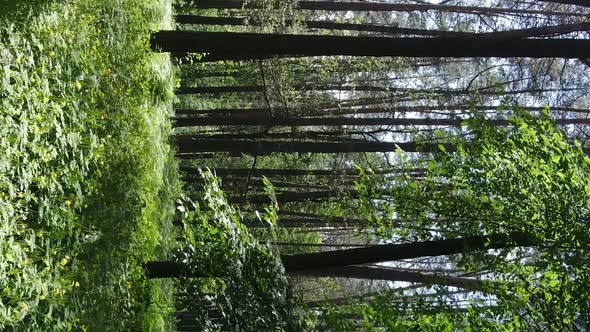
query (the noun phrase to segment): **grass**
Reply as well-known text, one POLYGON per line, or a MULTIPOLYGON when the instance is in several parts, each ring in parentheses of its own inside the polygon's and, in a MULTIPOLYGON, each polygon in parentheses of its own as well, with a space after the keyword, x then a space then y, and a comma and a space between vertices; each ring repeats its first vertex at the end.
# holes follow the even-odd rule
POLYGON ((89 331, 170 330, 173 285, 163 281, 149 281, 144 278, 141 263, 147 260, 167 257, 175 237, 170 223, 179 186, 175 162, 168 143, 173 82, 170 63, 166 56, 150 53, 148 47, 149 31, 170 24, 170 2, 154 0, 72 0, 60 3, 37 0, 24 7, 3 4, 0 33, 0 329, 29 331, 62 330, 89 331))

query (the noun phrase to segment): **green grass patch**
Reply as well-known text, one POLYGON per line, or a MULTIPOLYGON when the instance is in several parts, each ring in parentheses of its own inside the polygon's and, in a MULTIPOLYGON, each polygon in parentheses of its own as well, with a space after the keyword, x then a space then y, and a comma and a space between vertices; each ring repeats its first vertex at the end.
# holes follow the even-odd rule
POLYGON ((153 0, 72 0, 59 4, 49 1, 35 1, 31 7, 8 6, 17 16, 6 10, 0 20, 0 328, 12 330, 87 330, 94 331, 167 330, 172 306, 172 287, 170 283, 144 280, 141 263, 146 260, 166 257, 170 251, 174 237, 170 221, 179 186, 175 163, 168 142, 173 83, 169 58, 148 52, 149 31, 170 20, 168 2, 153 0))

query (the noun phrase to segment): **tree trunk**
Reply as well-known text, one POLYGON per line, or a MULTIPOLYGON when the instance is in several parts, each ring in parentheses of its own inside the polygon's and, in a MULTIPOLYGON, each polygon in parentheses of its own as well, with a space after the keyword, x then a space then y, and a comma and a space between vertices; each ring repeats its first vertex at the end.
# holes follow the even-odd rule
MULTIPOLYGON (((336 84, 326 85, 302 84, 296 84, 287 88, 300 92, 311 91, 348 91, 371 92, 379 92, 412 95, 418 94, 431 95, 436 94, 448 96, 475 95, 473 94, 486 95, 498 95, 499 91, 490 90, 489 88, 472 90, 458 89, 421 89, 393 87, 369 85, 340 85, 336 84)), ((176 90, 176 94, 202 94, 245 93, 261 92, 265 91, 266 87, 262 85, 246 85, 242 86, 211 86, 189 87, 181 87, 176 90)), ((580 87, 570 88, 563 87, 558 89, 529 89, 502 91, 501 93, 505 95, 527 94, 537 94, 551 92, 578 91, 584 89, 580 87)))
POLYGON ((281 258, 286 271, 291 272, 341 266, 373 263, 422 257, 447 255, 492 249, 497 249, 521 246, 531 246, 539 244, 524 233, 511 233, 486 236, 477 236, 447 240, 428 241, 400 244, 386 244, 360 248, 295 255, 283 256, 281 258))
MULTIPOLYGON (((223 179, 222 184, 223 188, 228 192, 232 190, 231 188, 244 188, 247 183, 249 187, 265 188, 265 185, 263 179, 259 177, 249 177, 227 177, 223 179)), ((291 188, 304 189, 309 191, 314 190, 329 190, 329 187, 325 185, 312 184, 303 182, 291 182, 272 179, 269 179, 274 187, 282 189, 287 188, 291 188)), ((204 183, 202 177, 186 177, 182 180, 187 184, 194 186, 198 186, 204 183)))
MULTIPOLYGON (((469 37, 475 35, 472 33, 437 30, 433 30, 406 28, 401 28, 396 26, 388 25, 363 24, 353 23, 342 23, 330 21, 313 21, 307 20, 302 22, 307 28, 314 29, 325 29, 343 31, 373 32, 397 35, 406 35, 429 36, 436 37, 469 37)), ((246 19, 238 17, 216 17, 206 16, 184 15, 176 15, 176 23, 184 24, 217 25, 242 26, 246 24, 246 19)), ((292 25, 294 22, 290 20, 286 20, 285 25, 292 25)), ((256 22, 251 22, 250 25, 260 25, 256 22)))
POLYGON ((548 2, 561 4, 572 5, 580 6, 585 7, 590 7, 590 2, 589 4, 588 0, 540 0, 543 2, 548 2))
MULTIPOLYGON (((356 248, 306 254, 280 256, 287 273, 302 273, 307 270, 313 270, 381 262, 396 260, 456 254, 493 249, 499 249, 526 246, 533 246, 539 243, 524 233, 512 233, 486 236, 477 236, 446 240, 440 240, 398 244, 390 244, 376 245, 363 248, 356 248)), ((207 277, 197 271, 189 271, 183 264, 172 261, 153 261, 145 263, 144 267, 148 278, 176 278, 180 276, 207 277)))
MULTIPOLYGON (((366 134, 376 133, 372 131, 367 132, 363 131, 351 131, 347 129, 345 130, 320 131, 306 130, 302 131, 300 130, 284 132, 268 133, 265 131, 250 133, 245 133, 241 131, 228 133, 196 134, 190 135, 191 138, 196 139, 236 139, 257 140, 261 139, 268 140, 283 139, 296 140, 309 140, 317 142, 357 142, 361 143, 366 141, 366 139, 357 137, 353 137, 353 135, 358 135, 362 136, 366 134)), ((385 131, 388 129, 381 129, 385 131)))
MULTIPOLYGON (((423 12, 432 10, 444 12, 483 15, 502 14, 513 14, 517 15, 528 14, 550 16, 585 16, 585 14, 538 10, 522 9, 499 8, 468 6, 451 6, 435 4, 401 4, 382 2, 372 2, 368 1, 364 2, 357 1, 353 2, 335 1, 310 1, 300 0, 295 4, 295 9, 310 10, 339 11, 387 11, 410 12, 414 11, 423 12)), ((242 0, 193 0, 192 2, 196 8, 203 9, 243 9, 246 3, 242 0)), ((569 3, 575 2, 576 4, 584 2, 581 0, 560 0, 550 2, 558 2, 565 1, 569 3)), ((257 8, 255 6, 249 8, 257 8)))
MULTIPOLYGON (((357 176, 360 174, 358 169, 334 169, 330 170, 318 169, 270 169, 230 168, 216 168, 212 169, 216 174, 217 176, 224 177, 270 176, 326 176, 330 177, 343 176, 357 176)), ((420 172, 424 173, 427 169, 414 169, 408 170, 399 168, 401 169, 388 169, 371 171, 370 173, 375 174, 410 173, 420 172)), ((190 167, 180 167, 180 171, 189 174, 198 174, 198 168, 190 167)))
MULTIPOLYGON (((439 144, 431 143, 420 144, 415 142, 365 142, 361 143, 355 142, 335 143, 313 142, 266 141, 224 140, 220 139, 210 140, 194 140, 190 138, 182 137, 176 139, 179 153, 223 152, 256 154, 257 155, 263 155, 275 153, 348 153, 371 152, 394 152, 398 148, 408 152, 435 152, 440 151, 439 144)), ((448 144, 440 144, 448 151, 452 151, 455 146, 448 144)))
POLYGON ((479 35, 479 37, 504 39, 517 38, 523 38, 538 37, 552 35, 560 35, 580 31, 586 31, 590 30, 590 23, 584 22, 585 23, 562 24, 551 26, 546 26, 511 30, 477 34, 479 35))
POLYGON ((292 275, 297 275, 313 277, 329 277, 350 278, 376 280, 399 281, 428 284, 429 285, 441 285, 461 288, 472 291, 482 291, 487 292, 493 289, 494 284, 488 281, 438 274, 399 270, 394 268, 382 267, 356 266, 342 266, 344 267, 322 268, 293 272, 292 275))
MULTIPOLYGON (((401 106, 387 107, 383 106, 377 107, 349 108, 330 108, 334 105, 325 105, 325 108, 320 108, 316 110, 305 110, 290 108, 273 109, 273 113, 296 114, 300 114, 306 116, 313 116, 336 115, 359 114, 397 113, 402 112, 430 113, 432 111, 479 111, 496 110, 498 106, 475 105, 471 106, 467 105, 449 105, 427 106, 401 106)), ((259 118, 270 117, 268 108, 236 108, 232 109, 177 109, 175 114, 190 115, 217 116, 227 116, 248 118, 249 117, 257 117, 259 118)), ((586 109, 565 107, 551 107, 549 111, 556 112, 567 112, 589 114, 590 110, 586 109)), ((542 111, 545 107, 538 107, 522 106, 519 108, 525 111, 536 112, 542 111)), ((384 102, 382 98, 376 98, 374 104, 382 103, 384 102)), ((365 104, 371 104, 371 102, 366 101, 365 104)))
MULTIPOLYGON (((330 190, 326 190, 303 192, 281 192, 275 194, 276 199, 279 204, 282 204, 290 202, 296 202, 324 200, 330 200, 334 198, 342 197, 344 195, 348 197, 356 197, 359 193, 355 190, 348 189, 340 191, 330 190)), ((270 201, 269 197, 265 193, 260 195, 244 196, 236 196, 227 198, 230 204, 240 204, 247 203, 256 204, 269 203, 270 201)))
MULTIPOLYGON (((302 117, 292 118, 271 118, 267 116, 262 118, 252 117, 221 117, 209 116, 211 117, 178 118, 174 118, 174 127, 207 126, 287 126, 291 127, 302 126, 452 126, 454 127, 463 126, 464 119, 434 118, 378 118, 358 117, 354 118, 350 117, 329 117, 307 118, 302 117)), ((583 119, 569 118, 564 119, 554 119, 555 123, 560 125, 577 124, 590 124, 590 118, 583 119)), ((498 126, 505 126, 509 124, 509 120, 499 119, 491 119, 486 121, 491 125, 498 126)))
POLYGON ((168 52, 186 52, 209 53, 217 60, 237 60, 267 58, 271 56, 327 56, 334 55, 367 56, 440 57, 520 57, 543 58, 559 57, 568 58, 586 58, 590 52, 590 41, 570 39, 526 39, 460 38, 418 38, 360 37, 323 35, 266 34, 248 33, 173 31, 160 31, 153 34, 151 40, 153 49, 168 52))
MULTIPOLYGON (((432 30, 405 28, 401 28, 396 26, 386 25, 343 23, 328 21, 304 21, 302 22, 307 28, 316 29, 326 29, 344 31, 375 32, 396 35, 407 35, 441 37, 491 38, 528 38, 590 30, 590 23, 563 24, 551 26, 518 29, 485 33, 462 32, 438 30, 432 30)), ((240 26, 246 24, 246 19, 238 17, 219 17, 186 15, 176 15, 176 23, 187 24, 212 25, 219 25, 240 26)), ((285 24, 292 25, 292 21, 286 19, 285 24)), ((255 21, 253 25, 259 25, 255 21)))
MULTIPOLYGON (((322 227, 343 228, 357 227, 363 225, 370 225, 370 221, 365 221, 354 218, 350 218, 346 221, 336 221, 335 219, 325 218, 286 218, 280 217, 277 226, 285 228, 318 228, 322 227)), ((250 220, 244 222, 249 228, 255 228, 268 227, 268 224, 262 223, 258 220, 250 220)))

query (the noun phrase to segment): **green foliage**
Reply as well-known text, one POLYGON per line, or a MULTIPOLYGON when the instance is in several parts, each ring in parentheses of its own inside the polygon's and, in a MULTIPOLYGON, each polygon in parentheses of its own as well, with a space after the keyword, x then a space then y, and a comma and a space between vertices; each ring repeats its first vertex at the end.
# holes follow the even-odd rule
POLYGON ((161 139, 169 134, 168 110, 172 87, 162 56, 151 56, 148 52, 149 29, 154 28, 159 15, 155 1, 102 1, 70 1, 57 5, 47 1, 15 1, 0 9, 0 97, 0 329, 21 330, 83 330, 118 331, 142 328, 165 329, 164 315, 172 308, 162 309, 150 304, 150 295, 170 307, 171 298, 169 285, 144 281, 140 263, 166 250, 170 235, 162 224, 173 212, 177 178, 169 146, 161 139), (26 24, 20 21, 20 15, 26 15, 26 24))
POLYGON ((291 0, 247 0, 243 2, 245 8, 251 7, 256 9, 248 12, 249 14, 247 21, 256 25, 259 32, 282 32, 295 31, 300 28, 300 22, 303 16, 302 11, 296 10, 297 1, 291 0))
MULTIPOLYGON (((219 180, 206 170, 203 174, 204 183, 200 201, 194 202, 187 198, 182 199, 179 206, 186 229, 184 242, 176 256, 177 261, 187 265, 191 271, 188 275, 201 275, 201 278, 184 277, 180 279, 178 289, 181 294, 178 306, 180 310, 197 314, 191 321, 202 331, 232 330, 255 331, 273 331, 293 329, 295 323, 292 318, 287 280, 277 251, 269 243, 261 243, 249 234, 245 226, 241 224, 239 212, 229 205, 220 187, 219 180)), ((271 228, 277 227, 276 202, 265 209, 264 215, 260 216, 261 222, 268 223, 271 228)), ((269 196, 274 197, 272 190, 268 189, 269 196)))
POLYGON ((13 22, 24 23, 24 20, 35 16, 39 13, 43 12, 48 6, 50 4, 54 2, 54 0, 29 0, 25 1, 19 0, 0 0, 0 20, 9 20, 13 22))
MULTIPOLYGON (((524 233, 537 244, 534 249, 507 248, 489 253, 470 253, 457 258, 456 263, 466 271, 494 271, 493 278, 502 284, 493 303, 498 306, 493 320, 485 314, 486 308, 474 304, 468 313, 455 318, 456 324, 465 319, 472 324, 488 325, 490 330, 570 330, 575 321, 588 316, 590 295, 586 282, 590 271, 587 264, 589 231, 588 222, 590 203, 590 160, 582 150, 579 143, 571 144, 564 133, 556 128, 547 111, 536 117, 517 109, 509 127, 496 127, 477 117, 468 120, 470 134, 466 138, 451 136, 445 138, 446 142, 456 144, 456 151, 441 151, 434 154, 429 166, 427 178, 419 180, 403 177, 389 185, 392 198, 387 213, 398 217, 401 225, 397 235, 410 240, 425 240, 517 232, 524 233), (419 225, 428 230, 416 230, 415 225, 419 225)), ((384 185, 364 181, 373 186, 384 185)), ((387 206, 379 205, 382 210, 387 206)))

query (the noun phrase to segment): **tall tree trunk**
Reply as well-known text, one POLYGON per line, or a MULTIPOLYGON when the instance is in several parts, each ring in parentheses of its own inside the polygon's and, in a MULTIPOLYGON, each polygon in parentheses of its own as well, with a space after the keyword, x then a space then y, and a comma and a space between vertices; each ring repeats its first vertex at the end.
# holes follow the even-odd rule
MULTIPOLYGON (((345 31, 373 32, 397 35, 410 35, 440 37, 457 37, 480 38, 528 38, 590 30, 590 23, 585 23, 563 24, 551 26, 518 29, 485 33, 459 32, 455 31, 433 30, 404 28, 388 25, 362 24, 354 23, 343 23, 328 21, 305 21, 301 22, 308 28, 317 29, 325 29, 345 31)), ((186 24, 213 25, 221 25, 238 26, 246 24, 246 19, 238 17, 220 17, 185 15, 177 15, 175 18, 177 23, 186 24)), ((291 25, 293 21, 287 20, 284 24, 291 25)), ((257 25, 255 21, 253 25, 257 25)))
MULTIPOLYGON (((451 6, 435 4, 400 4, 383 2, 357 1, 353 2, 337 1, 310 1, 300 0, 295 5, 295 9, 312 10, 339 11, 387 11, 410 12, 414 11, 423 12, 432 10, 444 12, 483 15, 502 14, 511 14, 516 15, 529 14, 549 16, 584 16, 583 14, 552 11, 487 7, 465 6, 451 6)), ((191 0, 196 8, 205 9, 242 9, 245 5, 245 1, 241 0, 191 0)), ((582 0, 566 1, 571 4, 571 2, 582 3, 582 0)), ((256 4, 255 6, 250 8, 256 8, 256 4)), ((556 1, 562 3, 558 0, 556 1)))
POLYGON ((541 0, 539 1, 546 2, 556 3, 560 4, 573 5, 585 7, 590 7, 590 2, 589 4, 588 0, 541 0))
MULTIPOLYGON (((269 176, 327 176, 331 177, 340 176, 359 176, 359 170, 355 169, 333 169, 329 170, 321 169, 270 169, 266 168, 262 169, 238 168, 215 168, 211 170, 221 177, 226 177, 269 176)), ((391 169, 375 170, 370 173, 379 174, 406 173, 425 172, 427 169, 415 169, 409 170, 398 168, 400 169, 391 169)), ((180 171, 185 172, 188 174, 199 174, 198 168, 190 167, 180 167, 180 171)))
MULTIPOLYGON (((447 255, 465 253, 476 251, 538 245, 539 243, 526 234, 520 233, 510 233, 485 236, 477 236, 446 240, 429 241, 400 244, 390 244, 376 245, 363 248, 356 248, 306 254, 280 256, 287 273, 305 273, 300 271, 382 262, 395 260, 447 255)), ((190 271, 183 264, 171 261, 151 261, 144 265, 148 278, 173 278, 182 276, 201 277, 207 277, 197 271, 190 271)))
POLYGON ((431 285, 441 285, 462 288, 467 290, 489 292, 493 289, 494 283, 488 281, 438 274, 401 270, 393 268, 382 267, 356 266, 347 266, 327 268, 322 268, 293 272, 292 275, 297 275, 313 277, 334 277, 393 281, 402 281, 416 283, 421 283, 431 285))
MULTIPOLYGON (((364 221, 356 218, 349 218, 345 221, 336 221, 336 219, 324 218, 286 218, 280 217, 277 226, 287 228, 322 228, 320 227, 344 228, 357 227, 363 225, 367 226, 372 224, 368 221, 364 221)), ((244 222, 248 227, 255 228, 268 227, 268 224, 262 223, 258 220, 250 220, 244 222)))
POLYGON ((439 256, 491 249, 498 249, 519 246, 531 246, 539 244, 526 234, 520 233, 511 233, 486 236, 477 236, 447 240, 428 241, 400 244, 386 244, 360 248, 295 255, 283 256, 281 258, 286 271, 292 272, 332 267, 373 263, 430 256, 439 256))
MULTIPOLYGON (((174 118, 174 127, 207 126, 289 126, 293 127, 300 126, 455 126, 463 126, 464 119, 434 118, 378 118, 358 117, 354 118, 350 117, 329 117, 307 118, 302 117, 292 118, 270 118, 267 116, 262 118, 252 117, 212 117, 174 118)), ((554 119, 555 123, 560 125, 575 124, 590 124, 590 119, 572 118, 554 119)), ((491 125, 498 126, 505 126, 509 124, 509 120, 499 119, 490 119, 486 121, 491 125)))
MULTIPOLYGON (((306 110, 281 108, 272 110, 274 113, 283 114, 300 114, 306 116, 341 115, 354 114, 368 114, 391 113, 407 112, 424 113, 430 113, 433 111, 477 111, 497 110, 497 106, 475 105, 454 105, 410 106, 399 106, 387 107, 383 106, 375 107, 351 108, 334 107, 331 105, 325 105, 325 108, 320 108, 316 110, 306 110)), ((219 116, 247 117, 270 117, 268 108, 234 108, 230 109, 177 109, 175 114, 190 115, 219 116)), ((566 107, 550 107, 550 111, 555 112, 567 112, 589 114, 590 110, 586 109, 566 107)), ((542 111, 544 107, 521 106, 520 109, 525 111, 536 112, 542 111)), ((384 102, 382 98, 376 98, 373 104, 378 104, 384 102)), ((365 102, 369 104, 372 102, 365 102)))
MULTIPOLYGON (((498 91, 486 89, 470 90, 458 89, 454 90, 450 89, 421 89, 393 87, 369 85, 343 85, 333 84, 329 85, 301 84, 297 84, 289 87, 289 89, 302 92, 309 91, 348 91, 371 92, 381 92, 407 94, 425 94, 429 95, 436 94, 451 96, 476 94, 483 95, 497 95, 498 91)), ((261 85, 251 85, 237 86, 211 86, 189 87, 181 87, 176 90, 176 94, 198 94, 202 93, 207 94, 240 93, 265 92, 265 86, 261 85)), ((548 92, 575 91, 584 89, 578 86, 574 88, 546 89, 534 89, 512 90, 501 92, 506 95, 525 94, 525 93, 536 94, 548 92)))
MULTIPOLYGON (((307 20, 302 22, 307 28, 314 29, 324 29, 344 31, 373 32, 390 34, 395 35, 413 35, 439 37, 459 37, 463 36, 466 37, 473 36, 473 33, 436 30, 405 28, 389 25, 362 24, 354 23, 344 23, 329 21, 321 21, 307 20)), ((176 23, 185 24, 214 25, 218 25, 241 26, 246 24, 246 19, 239 17, 216 17, 206 16, 184 15, 178 15, 175 17, 176 23)), ((285 24, 291 25, 295 22, 286 19, 285 24)), ((250 22, 251 25, 260 25, 256 22, 250 22)))
MULTIPOLYGON (((259 177, 255 177, 228 177, 224 178, 222 183, 223 187, 226 191, 230 191, 234 188, 244 188, 247 183, 249 187, 265 188, 265 185, 263 179, 259 177)), ((283 189, 286 188, 291 188, 304 189, 309 191, 316 190, 329 190, 330 188, 325 185, 312 184, 303 182, 290 182, 273 179, 269 179, 274 187, 283 189)), ((186 177, 182 180, 187 184, 193 186, 198 186, 204 183, 202 177, 186 177)))
MULTIPOLYGON (((350 189, 340 190, 341 191, 331 190, 326 190, 303 192, 281 192, 275 194, 276 199, 279 204, 283 203, 294 202, 325 200, 329 200, 340 197, 344 195, 348 197, 354 197, 358 196, 358 191, 350 189)), ((245 203, 258 204, 271 202, 267 194, 262 194, 260 195, 228 197, 228 202, 232 204, 241 204, 245 203)))
POLYGON ((522 38, 539 37, 551 35, 560 35, 574 32, 590 30, 590 23, 585 22, 581 23, 562 24, 551 26, 546 26, 502 31, 478 34, 480 37, 491 38, 506 38, 504 39, 513 38, 522 38))
MULTIPOLYGON (((179 154, 187 155, 192 153, 211 152, 228 152, 234 154, 243 154, 266 155, 274 153, 350 153, 373 152, 395 152, 398 148, 406 152, 438 152, 442 150, 450 152, 457 150, 454 144, 444 143, 388 142, 344 142, 340 143, 312 142, 272 141, 255 141, 215 139, 209 140, 201 139, 195 140, 188 137, 177 137, 176 142, 179 154)), ((586 154, 590 154, 590 147, 583 147, 582 149, 586 154)))
MULTIPOLYGON (((300 130, 284 132, 273 132, 269 133, 265 131, 250 133, 245 133, 241 131, 236 132, 224 133, 199 134, 191 135, 190 136, 195 139, 237 139, 256 140, 260 139, 269 140, 279 139, 302 140, 308 140, 320 142, 357 142, 361 143, 366 141, 366 139, 357 137, 353 137, 353 135, 362 136, 366 134, 371 134, 376 132, 374 131, 365 132, 356 130, 352 131, 347 129, 345 130, 319 131, 307 130, 300 130)), ((389 129, 378 129, 381 130, 386 131, 389 129)))
MULTIPOLYGON (((310 142, 268 141, 223 140, 219 139, 211 140, 195 140, 183 137, 175 139, 178 147, 178 152, 183 153, 218 152, 244 153, 262 155, 276 153, 344 153, 369 152, 394 152, 398 147, 407 152, 434 152, 439 151, 439 144, 426 143, 422 144, 414 142, 365 142, 361 143, 353 142, 338 143, 310 142)), ((447 144, 442 144, 447 151, 453 150, 454 146, 447 144)))
POLYGON ((590 52, 590 40, 558 39, 551 40, 541 39, 533 39, 451 38, 418 38, 360 37, 323 35, 266 34, 248 33, 218 32, 160 31, 152 35, 152 49, 170 52, 187 52, 210 53, 218 60, 234 60, 266 58, 270 56, 327 56, 334 55, 367 56, 441 57, 520 57, 543 58, 559 57, 568 58, 586 58, 590 52))

